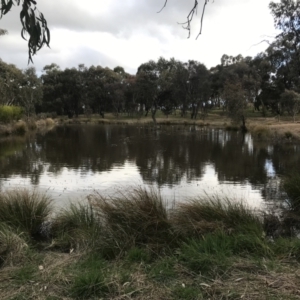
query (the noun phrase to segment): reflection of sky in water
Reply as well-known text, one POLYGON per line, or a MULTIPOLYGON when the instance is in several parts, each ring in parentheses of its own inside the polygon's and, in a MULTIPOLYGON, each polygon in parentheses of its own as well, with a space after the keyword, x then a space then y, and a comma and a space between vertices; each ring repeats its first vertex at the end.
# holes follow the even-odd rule
POLYGON ((243 183, 219 182, 218 175, 215 171, 215 167, 211 164, 207 164, 204 169, 203 175, 200 179, 187 183, 184 178, 180 184, 173 188, 168 187, 164 187, 160 189, 162 195, 166 195, 169 200, 172 201, 179 202, 187 200, 194 197, 211 197, 218 196, 221 198, 229 198, 230 200, 241 201, 246 203, 250 206, 256 208, 261 207, 264 201, 261 195, 260 190, 254 190, 250 183, 243 183))
MULTIPOLYGON (((132 162, 126 161, 124 165, 115 165, 110 171, 102 172, 83 171, 64 167, 60 173, 56 175, 47 171, 41 174, 37 190, 45 192, 54 199, 57 206, 63 206, 71 201, 77 201, 96 191, 104 195, 112 195, 116 192, 121 191, 125 191, 131 188, 144 185, 142 178, 136 165, 132 162)), ((226 197, 239 201, 245 201, 252 207, 258 208, 262 206, 263 200, 260 191, 252 188, 250 183, 246 182, 243 183, 219 182, 218 177, 213 164, 206 164, 203 171, 203 176, 190 182, 184 176, 179 184, 171 187, 164 184, 159 190, 162 196, 169 202, 181 202, 193 197, 210 196, 217 196, 226 197)), ((19 187, 24 188, 32 186, 29 178, 23 178, 19 176, 15 176, 7 180, 2 181, 2 190, 19 187)), ((266 163, 268 170, 271 170, 271 165, 266 163)), ((158 188, 154 183, 153 187, 158 188)))
POLYGON ((276 174, 273 164, 273 162, 271 160, 267 159, 266 159, 264 168, 265 168, 266 173, 268 177, 274 177, 276 174))

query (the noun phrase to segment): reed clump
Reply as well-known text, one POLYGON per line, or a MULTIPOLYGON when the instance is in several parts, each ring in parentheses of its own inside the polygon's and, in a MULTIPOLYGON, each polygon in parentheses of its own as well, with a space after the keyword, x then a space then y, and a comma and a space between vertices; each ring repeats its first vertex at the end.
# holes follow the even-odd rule
POLYGON ((1 222, 16 230, 23 232, 29 235, 30 238, 38 239, 42 237, 42 225, 47 221, 50 216, 52 212, 51 200, 47 195, 41 194, 35 191, 22 190, 9 191, 0 195, 0 222, 1 222))
POLYGON ((101 223, 95 214, 93 208, 88 204, 72 204, 68 207, 57 214, 52 223, 51 230, 51 234, 54 240, 54 246, 64 250, 74 249, 83 251, 89 249, 94 249, 96 245, 100 244, 103 239, 102 231, 102 227, 101 223))
POLYGON ((262 224, 257 213, 251 210, 245 205, 240 202, 232 202, 226 198, 223 199, 217 196, 215 197, 197 198, 178 205, 175 210, 172 211, 171 216, 172 223, 176 231, 179 235, 191 237, 198 237, 204 234, 222 230, 229 233, 241 233, 254 234, 262 237, 263 229, 262 224))
POLYGON ((18 232, 10 227, 4 223, 0 223, 0 266, 10 265, 14 265, 15 263, 19 263, 24 260, 26 252, 28 245, 26 240, 21 232, 18 232))
POLYGON ((129 193, 120 193, 114 197, 104 197, 99 194, 95 194, 89 198, 91 204, 101 222, 104 229, 107 240, 111 240, 111 244, 115 250, 120 253, 136 245, 149 247, 157 250, 170 247, 175 241, 171 223, 169 219, 166 204, 161 197, 159 193, 152 190, 141 189, 137 188, 129 193))

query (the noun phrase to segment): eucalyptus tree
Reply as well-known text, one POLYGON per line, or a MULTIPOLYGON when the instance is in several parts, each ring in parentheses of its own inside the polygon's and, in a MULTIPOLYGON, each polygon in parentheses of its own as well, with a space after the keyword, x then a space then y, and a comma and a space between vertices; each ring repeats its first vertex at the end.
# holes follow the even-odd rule
POLYGON ((293 118, 294 123, 296 115, 300 112, 300 94, 295 92, 296 91, 284 90, 286 91, 281 94, 281 103, 282 109, 287 111, 289 115, 291 115, 293 118))
POLYGON ((242 83, 237 80, 238 81, 231 81, 227 80, 225 84, 222 96, 226 102, 227 113, 230 118, 231 118, 233 122, 237 123, 241 122, 241 127, 243 131, 246 131, 246 116, 245 112, 247 107, 246 95, 245 91, 242 86, 242 83))
POLYGON ((151 60, 139 66, 136 77, 137 98, 141 106, 145 108, 146 112, 146 117, 151 109, 151 115, 154 122, 156 124, 156 119, 155 115, 158 107, 157 99, 158 89, 158 75, 156 66, 156 62, 151 60))
POLYGON ((88 89, 87 94, 89 101, 89 105, 93 111, 95 113, 99 113, 104 119, 105 108, 106 106, 105 101, 107 100, 105 95, 103 78, 104 76, 103 68, 100 66, 92 66, 88 69, 87 73, 88 89))
POLYGON ((161 56, 156 63, 158 91, 157 92, 157 101, 158 105, 163 113, 168 117, 169 114, 171 114, 178 104, 177 100, 178 100, 175 96, 175 88, 174 81, 176 73, 177 67, 177 61, 173 58, 167 60, 161 56))
POLYGON ((141 106, 138 102, 137 97, 138 93, 136 83, 136 75, 129 75, 125 78, 124 83, 124 89, 125 105, 125 109, 129 116, 133 116, 135 115, 139 117, 141 117, 143 112, 142 111, 141 106))
POLYGON ((263 72, 261 89, 261 93, 257 98, 265 107, 270 109, 275 114, 279 116, 284 112, 281 99, 286 99, 286 95, 282 98, 281 95, 287 90, 291 91, 300 92, 300 0, 282 0, 279 2, 271 2, 269 6, 274 19, 275 28, 279 30, 280 32, 269 46, 264 54, 260 54, 258 60, 256 59, 263 67, 263 72))
POLYGON ((64 114, 64 108, 61 77, 62 71, 58 65, 54 63, 50 64, 51 65, 46 65, 43 69, 43 75, 42 73, 41 78, 43 85, 43 98, 41 110, 48 112, 54 112, 60 115, 64 114))
POLYGON ((188 87, 191 109, 191 118, 196 119, 200 109, 201 111, 203 119, 207 111, 207 107, 209 98, 211 93, 210 88, 209 72, 205 65, 200 63, 196 61, 188 61, 188 70, 189 74, 188 87))
POLYGON ((75 68, 67 68, 61 72, 60 76, 61 90, 61 96, 63 107, 64 114, 68 114, 69 118, 73 117, 75 115, 76 117, 83 112, 81 100, 82 88, 82 84, 80 80, 79 70, 75 68))
POLYGON ((176 61, 176 66, 175 73, 173 79, 173 85, 174 97, 176 102, 179 106, 181 111, 181 117, 185 117, 188 109, 189 107, 189 72, 187 67, 188 65, 187 64, 180 61, 176 61))
POLYGON ((27 117, 28 119, 30 115, 35 113, 36 104, 37 105, 41 104, 43 91, 42 88, 42 84, 41 79, 37 77, 36 70, 34 67, 27 67, 23 72, 23 81, 20 87, 21 93, 20 100, 21 106, 22 106, 27 117))
POLYGON ((269 6, 274 19, 274 24, 276 29, 280 30, 280 32, 276 37, 275 41, 271 44, 270 48, 273 52, 273 57, 276 68, 276 75, 284 77, 284 82, 285 88, 292 89, 300 89, 299 85, 300 81, 300 5, 300 0, 282 0, 279 2, 271 2, 269 6))
POLYGON ((8 64, 4 62, 0 59, 0 105, 17 105, 19 100, 20 100, 20 87, 22 79, 23 78, 22 71, 12 64, 8 64))
POLYGON ((102 80, 106 100, 106 109, 114 112, 117 118, 122 110, 125 105, 124 102, 124 88, 125 72, 123 73, 119 73, 117 68, 116 72, 107 67, 103 69, 103 75, 101 80, 102 80))

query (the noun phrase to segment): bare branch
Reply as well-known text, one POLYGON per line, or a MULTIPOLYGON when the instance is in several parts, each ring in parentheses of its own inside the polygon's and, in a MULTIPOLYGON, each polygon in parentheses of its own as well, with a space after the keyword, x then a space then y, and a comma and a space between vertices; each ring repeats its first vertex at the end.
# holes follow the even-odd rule
POLYGON ((201 36, 203 25, 203 20, 206 6, 209 0, 205 0, 205 2, 203 6, 203 9, 201 19, 200 29, 199 33, 196 38, 197 40, 200 34, 201 36))
POLYGON ((165 0, 165 2, 163 6, 157 13, 159 13, 166 7, 167 3, 168 0, 165 0))
POLYGON ((273 44, 268 40, 265 39, 256 44, 254 44, 247 50, 249 50, 253 47, 257 46, 265 42, 269 45, 273 44))
MULTIPOLYGON (((191 27, 191 23, 195 14, 197 14, 198 2, 198 0, 194 0, 194 4, 187 17, 187 21, 182 23, 177 23, 184 26, 181 26, 188 31, 188 38, 190 37, 191 27)), ((210 0, 204 0, 203 8, 201 18, 200 26, 200 30, 196 38, 197 39, 202 32, 204 15, 205 13, 206 6, 210 0)), ((168 2, 168 0, 165 0, 165 2, 163 6, 158 12, 159 13, 165 8, 168 2)))

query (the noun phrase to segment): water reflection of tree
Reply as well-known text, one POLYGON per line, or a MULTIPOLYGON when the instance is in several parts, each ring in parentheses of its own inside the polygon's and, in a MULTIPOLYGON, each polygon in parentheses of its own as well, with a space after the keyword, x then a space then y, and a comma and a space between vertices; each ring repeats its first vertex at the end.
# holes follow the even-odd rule
POLYGON ((2 178, 8 178, 16 175, 20 176, 24 178, 30 178, 31 184, 38 185, 40 176, 44 171, 44 165, 40 158, 41 150, 35 142, 30 136, 26 138, 18 138, 10 140, 2 141, 0 144, 0 172, 2 178))
POLYGON ((30 177, 32 184, 38 184, 40 175, 46 171, 59 175, 66 168, 71 168, 84 174, 88 172, 101 172, 110 170, 116 166, 122 166, 128 161, 135 163, 144 181, 160 185, 177 185, 183 180, 190 181, 203 178, 205 167, 208 163, 214 165, 219 181, 244 182, 249 182, 255 187, 268 183, 268 175, 265 168, 266 159, 272 162, 276 174, 283 174, 293 167, 300 165, 299 147, 279 144, 272 147, 272 151, 268 150, 269 145, 256 141, 251 144, 238 133, 231 133, 220 130, 209 130, 193 127, 165 127, 155 130, 151 127, 127 126, 88 126, 69 126, 59 127, 45 135, 37 135, 35 139, 29 138, 23 141, 21 146, 16 144, 6 145, 0 144, 0 161, 1 175, 5 178, 15 175, 23 177, 30 177), (3 152, 10 153, 4 157, 3 152), (16 147, 18 151, 12 151, 16 147), (6 146, 8 150, 3 150, 6 146))

